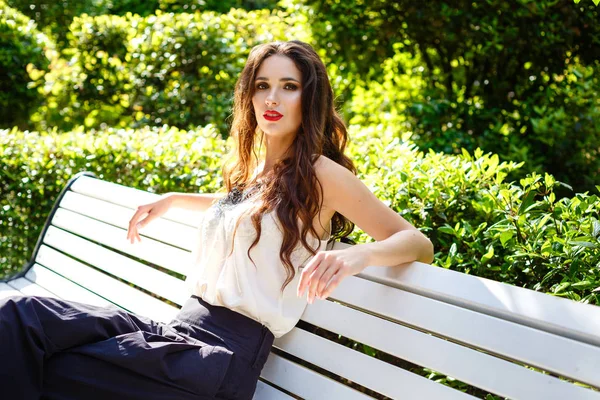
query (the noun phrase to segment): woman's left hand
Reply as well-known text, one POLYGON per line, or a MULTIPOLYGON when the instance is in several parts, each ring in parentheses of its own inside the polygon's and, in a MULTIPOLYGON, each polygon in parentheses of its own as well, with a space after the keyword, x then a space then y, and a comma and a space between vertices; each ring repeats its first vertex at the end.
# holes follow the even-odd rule
POLYGON ((343 278, 357 274, 364 270, 367 266, 367 257, 364 251, 358 247, 361 245, 357 245, 341 250, 320 251, 307 263, 301 274, 301 278, 298 285, 297 294, 300 297, 304 295, 304 291, 308 288, 308 301, 311 305, 316 297, 325 300, 339 284, 343 278))

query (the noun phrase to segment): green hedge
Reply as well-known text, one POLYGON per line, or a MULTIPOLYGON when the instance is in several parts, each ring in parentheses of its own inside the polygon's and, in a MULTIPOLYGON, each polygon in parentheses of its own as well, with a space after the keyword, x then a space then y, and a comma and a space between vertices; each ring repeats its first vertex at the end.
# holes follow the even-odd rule
POLYGON ((32 254, 38 237, 55 200, 70 178, 78 172, 86 170, 95 173, 99 178, 158 193, 174 191, 197 192, 213 192, 220 186, 220 162, 226 143, 211 126, 188 131, 175 128, 162 127, 136 130, 110 129, 97 132, 80 129, 68 133, 46 132, 25 132, 17 130, 0 130, 0 188, 0 278, 19 270, 32 254))
POLYGON ((38 30, 34 22, 16 10, 6 5, 4 1, 0 0, 0 77, 0 121, 7 126, 26 126, 30 113, 41 103, 41 99, 35 87, 48 69, 52 57, 54 45, 45 35, 38 30))
MULTIPOLYGON (((523 177, 522 171, 543 173, 547 171, 579 192, 594 190, 600 175, 600 100, 596 93, 600 83, 600 67, 582 65, 575 57, 561 74, 540 73, 538 79, 546 82, 546 88, 523 99, 515 100, 518 109, 514 111, 488 107, 481 97, 455 101, 441 99, 427 88, 427 78, 422 58, 418 54, 412 55, 404 43, 396 43, 394 56, 384 61, 381 66, 382 74, 375 80, 354 79, 350 99, 344 105, 344 113, 351 123, 366 126, 380 126, 384 129, 392 129, 397 136, 412 140, 423 150, 430 149, 456 155, 463 147, 472 152, 478 147, 498 154, 502 160, 524 162, 524 168, 510 175, 513 180, 523 177), (477 131, 474 121, 479 121, 481 130, 477 131)), ((574 192, 567 187, 557 188, 557 197, 572 196, 574 192)))
POLYGON ((62 50, 68 47, 67 32, 66 28, 72 23, 74 18, 85 14, 94 16, 105 15, 124 15, 128 13, 146 16, 154 14, 157 9, 166 12, 182 12, 213 11, 225 13, 232 8, 242 8, 248 10, 275 8, 277 2, 270 0, 62 0, 58 1, 46 0, 6 0, 9 6, 15 8, 35 21, 46 34, 55 38, 58 48, 62 50))
POLYGON ((82 125, 91 128, 111 126, 132 127, 169 125, 187 129, 199 125, 215 124, 223 135, 227 134, 234 85, 250 50, 256 44, 272 40, 293 38, 310 39, 297 18, 283 12, 231 10, 228 14, 217 14, 213 12, 172 14, 159 11, 147 17, 128 14, 124 17, 109 15, 94 17, 86 16, 76 17, 70 27, 69 42, 72 50, 67 52, 71 58, 46 76, 46 85, 40 89, 40 95, 46 98, 46 103, 32 119, 40 130, 56 127, 63 131, 82 125))
MULTIPOLYGON (((498 156, 491 153, 485 154, 479 149, 471 154, 463 150, 461 155, 445 155, 441 153, 419 151, 414 144, 402 143, 391 129, 384 131, 379 127, 364 128, 352 126, 350 153, 357 162, 360 174, 377 196, 423 231, 433 241, 436 252, 435 265, 587 303, 600 305, 600 270, 596 267, 600 262, 600 202, 597 194, 579 193, 573 197, 557 199, 554 191, 562 185, 550 175, 529 174, 518 182, 506 182, 508 174, 522 167, 522 163, 500 162, 498 156)), ((363 233, 357 237, 359 242, 368 239, 363 233)))
MULTIPOLYGON (((507 174, 521 166, 515 163, 500 163, 497 155, 483 153, 479 150, 473 154, 449 155, 419 152, 413 144, 401 143, 392 132, 352 126, 349 154, 355 161, 361 177, 380 199, 421 229, 434 243, 436 251, 435 265, 592 304, 600 304, 600 272, 597 267, 600 262, 600 202, 595 194, 582 193, 570 198, 556 199, 554 192, 559 183, 550 175, 531 175, 517 183, 505 182, 507 174)), ((1 265, 10 265, 3 273, 15 272, 30 254, 55 198, 70 177, 82 170, 92 171, 104 179, 159 193, 174 191, 214 191, 221 185, 220 161, 228 145, 211 127, 187 131, 166 127, 136 130, 112 128, 100 131, 86 132, 82 129, 68 133, 44 132, 0 131, 0 158, 6 161, 0 171, 1 192, 0 221, 1 265)), ((358 229, 352 236, 359 243, 370 239, 358 229)))

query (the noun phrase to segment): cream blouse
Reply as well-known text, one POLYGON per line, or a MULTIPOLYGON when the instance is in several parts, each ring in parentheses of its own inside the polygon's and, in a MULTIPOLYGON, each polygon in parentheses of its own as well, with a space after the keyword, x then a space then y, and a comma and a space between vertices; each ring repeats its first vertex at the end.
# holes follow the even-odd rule
MULTIPOLYGON (((197 245, 192 251, 191 269, 185 281, 186 286, 191 292, 210 304, 223 306, 247 316, 266 326, 276 337, 280 337, 291 330, 299 320, 307 305, 306 292, 302 298, 297 297, 296 292, 300 277, 301 269, 311 258, 310 253, 299 243, 291 255, 291 260, 296 272, 294 278, 285 288, 282 294, 280 289, 286 278, 286 269, 279 256, 283 234, 274 211, 263 215, 261 238, 250 253, 256 267, 248 257, 247 250, 257 236, 249 214, 244 215, 237 229, 233 253, 231 253, 233 231, 237 221, 243 213, 258 205, 257 200, 261 196, 252 195, 252 187, 245 192, 234 191, 207 209, 203 216, 197 232, 197 245)), ((321 240, 309 234, 306 239, 311 246, 319 245, 317 251, 324 250, 331 235, 331 227, 327 240, 321 240)))

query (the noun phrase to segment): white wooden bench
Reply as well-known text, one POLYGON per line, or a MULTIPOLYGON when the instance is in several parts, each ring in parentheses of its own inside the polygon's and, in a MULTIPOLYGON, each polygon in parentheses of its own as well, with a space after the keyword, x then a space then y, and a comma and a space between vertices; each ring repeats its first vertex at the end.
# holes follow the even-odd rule
MULTIPOLYGON (((474 397, 303 329, 314 326, 366 345, 390 356, 429 368, 487 392, 512 399, 600 399, 600 308, 420 263, 391 268, 370 266, 361 275, 345 279, 326 302, 318 300, 307 308, 298 327, 276 341, 261 377, 254 399, 355 399, 378 398, 407 399, 461 399, 474 397), (545 371, 541 373, 521 364, 545 371)), ((188 296, 183 283, 190 261, 190 252, 196 241, 200 214, 182 210, 172 210, 143 229, 141 243, 130 244, 126 239, 127 224, 137 206, 156 200, 158 195, 97 179, 87 171, 73 177, 60 195, 36 246, 32 259, 20 275, 0 284, 0 296, 27 294, 52 296, 99 305, 113 303, 127 310, 168 323, 188 296), (168 300, 176 306, 148 294, 150 292, 168 300), (176 277, 163 272, 169 270, 180 275, 176 277)), ((335 243, 334 248, 343 248, 347 244, 335 243)))

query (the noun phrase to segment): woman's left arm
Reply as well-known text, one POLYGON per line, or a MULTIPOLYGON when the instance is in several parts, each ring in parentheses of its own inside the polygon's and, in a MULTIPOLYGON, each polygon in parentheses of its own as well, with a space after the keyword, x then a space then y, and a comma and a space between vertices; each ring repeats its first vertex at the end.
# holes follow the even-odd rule
POLYGON ((429 239, 402 217, 387 206, 373 194, 363 182, 345 168, 322 155, 315 164, 317 176, 323 187, 324 205, 340 213, 350 220, 377 242, 360 244, 340 250, 321 251, 309 261, 302 272, 297 291, 299 297, 308 289, 308 302, 312 303, 315 297, 326 299, 344 277, 358 274, 368 266, 395 266, 409 262, 416 261, 431 263, 434 257, 433 245, 429 239))

